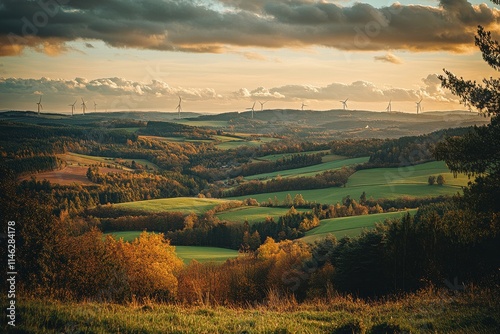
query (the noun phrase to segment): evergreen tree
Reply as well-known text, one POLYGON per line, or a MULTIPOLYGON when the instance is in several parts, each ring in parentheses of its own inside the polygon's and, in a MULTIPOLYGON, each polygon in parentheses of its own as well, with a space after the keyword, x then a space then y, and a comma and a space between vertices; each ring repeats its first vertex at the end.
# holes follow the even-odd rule
MULTIPOLYGON (((436 158, 445 161, 450 169, 455 173, 465 173, 470 176, 476 176, 475 182, 464 190, 464 204, 475 211, 479 211, 487 213, 500 212, 500 168, 500 120, 498 116, 500 112, 500 79, 491 77, 483 79, 483 83, 479 84, 474 81, 466 80, 457 77, 445 69, 446 76, 440 76, 443 87, 448 88, 461 99, 461 102, 470 107, 476 108, 480 113, 491 116, 491 123, 486 126, 476 127, 466 135, 459 137, 451 137, 436 146, 435 153, 436 158)), ((479 25, 475 43, 479 48, 486 63, 496 71, 500 71, 500 46, 498 41, 492 39, 490 32, 479 25)), ((500 0, 491 0, 498 5, 500 0)))

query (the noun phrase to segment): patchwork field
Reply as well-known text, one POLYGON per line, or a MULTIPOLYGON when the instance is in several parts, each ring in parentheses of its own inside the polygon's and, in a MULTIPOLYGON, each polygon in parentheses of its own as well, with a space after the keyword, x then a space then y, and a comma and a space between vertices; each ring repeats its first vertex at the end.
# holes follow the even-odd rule
POLYGON ((360 158, 353 158, 349 159, 333 160, 315 165, 299 168, 279 171, 268 173, 258 174, 246 177, 244 178, 247 180, 260 180, 276 178, 278 175, 284 178, 307 176, 313 176, 320 173, 330 170, 340 169, 344 166, 347 166, 356 164, 360 164, 368 161, 369 157, 362 157, 360 158))
POLYGON ((228 201, 224 199, 212 199, 188 197, 180 197, 176 198, 170 198, 149 200, 132 202, 121 203, 112 205, 115 207, 127 209, 141 210, 149 212, 154 212, 177 211, 188 213, 193 212, 197 214, 201 214, 213 208, 217 205, 228 201))
POLYGON ((386 219, 400 218, 408 212, 413 215, 417 212, 417 209, 414 209, 405 211, 385 213, 357 216, 337 218, 327 219, 321 221, 319 226, 307 232, 305 237, 301 238, 302 241, 310 243, 325 237, 329 234, 335 235, 338 239, 345 236, 352 237, 358 236, 364 229, 369 229, 374 227, 375 223, 382 222, 386 219))
POLYGON ((302 194, 306 201, 314 201, 325 204, 341 202, 342 198, 348 195, 357 199, 364 190, 368 198, 372 197, 376 199, 381 198, 392 199, 403 196, 416 197, 420 197, 446 195, 451 195, 461 192, 461 187, 466 186, 469 180, 466 176, 462 175, 455 179, 443 162, 430 162, 423 164, 402 168, 378 168, 358 171, 350 177, 346 187, 339 187, 320 189, 276 192, 250 195, 232 198, 235 199, 254 198, 259 202, 267 200, 275 196, 282 201, 288 193, 293 197, 297 194, 302 194), (430 187, 427 183, 429 175, 443 175, 446 181, 445 185, 441 186, 435 185, 430 187))
MULTIPOLYGON (((242 223, 246 220, 250 223, 260 222, 265 221, 266 217, 273 217, 275 220, 281 216, 285 215, 289 210, 289 208, 258 207, 247 207, 241 207, 222 212, 216 215, 219 219, 224 220, 231 222, 238 223, 242 223)), ((300 209, 297 211, 306 211, 308 210, 300 209)))

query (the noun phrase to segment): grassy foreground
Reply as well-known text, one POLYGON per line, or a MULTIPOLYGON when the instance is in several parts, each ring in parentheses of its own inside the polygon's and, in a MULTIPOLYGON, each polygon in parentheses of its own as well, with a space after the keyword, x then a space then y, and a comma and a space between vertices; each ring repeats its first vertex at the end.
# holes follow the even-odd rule
POLYGON ((285 300, 274 297, 266 305, 248 308, 167 305, 150 303, 145 305, 134 303, 123 305, 103 303, 65 303, 43 300, 22 300, 18 301, 16 328, 8 328, 3 324, 4 332, 21 333, 492 333, 500 331, 500 303, 487 291, 471 293, 463 292, 458 294, 448 291, 438 293, 425 291, 418 294, 383 302, 367 302, 347 297, 333 297, 328 302, 322 301, 298 304, 292 300, 285 300))

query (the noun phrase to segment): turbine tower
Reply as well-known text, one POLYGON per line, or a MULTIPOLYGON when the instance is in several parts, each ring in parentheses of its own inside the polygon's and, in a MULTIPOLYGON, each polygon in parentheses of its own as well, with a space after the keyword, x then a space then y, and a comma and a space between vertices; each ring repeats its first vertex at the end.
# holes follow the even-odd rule
POLYGON ((343 110, 346 110, 347 106, 348 108, 347 104, 348 98, 347 99, 343 101, 338 101, 341 102, 343 106, 343 110))
POLYGON ((87 107, 83 98, 81 98, 82 102, 81 106, 82 106, 83 115, 85 115, 85 112, 87 107))
POLYGON ((390 100, 388 105, 386 109, 387 112, 392 112, 392 103, 391 105, 392 100, 390 100))
POLYGON ((301 109, 303 111, 305 106, 308 106, 302 102, 301 109))
POLYGON ((71 105, 71 112, 72 116, 74 115, 75 105, 77 102, 77 101, 76 99, 74 103, 69 105, 70 107, 71 105))
POLYGON ((178 116, 179 120, 181 118, 180 116, 181 110, 182 112, 182 108, 181 106, 182 100, 181 96, 179 96, 179 100, 178 105, 176 108, 178 112, 178 116))
POLYGON ((250 111, 251 109, 252 115, 252 120, 254 117, 254 109, 256 102, 254 102, 251 108, 246 108, 246 110, 250 111))
POLYGON ((42 109, 43 111, 43 107, 41 103, 42 97, 41 95, 38 103, 37 101, 37 107, 38 117, 40 114, 40 110, 42 109))
POLYGON ((416 102, 416 111, 418 115, 419 113, 422 109, 421 105, 422 99, 422 97, 419 102, 416 102))
POLYGON ((259 102, 261 106, 261 111, 263 111, 263 108, 264 104, 268 102, 269 101, 261 102, 259 100, 259 102))
POLYGON ((95 113, 96 111, 97 103, 96 105, 95 101, 93 101, 94 105, 94 109, 95 113))

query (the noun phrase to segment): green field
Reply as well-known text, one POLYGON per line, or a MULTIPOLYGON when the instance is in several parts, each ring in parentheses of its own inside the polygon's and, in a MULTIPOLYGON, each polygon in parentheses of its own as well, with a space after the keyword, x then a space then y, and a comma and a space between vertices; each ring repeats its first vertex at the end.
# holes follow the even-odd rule
POLYGON ((468 181, 467 177, 462 175, 455 180, 444 163, 445 162, 430 162, 424 164, 408 167, 410 168, 379 168, 359 171, 355 173, 350 177, 346 187, 336 187, 321 189, 276 192, 250 195, 233 198, 236 199, 244 199, 249 197, 254 198, 259 202, 264 201, 275 196, 282 202, 288 193, 293 197, 297 194, 302 194, 306 201, 313 201, 325 204, 334 204, 342 201, 342 198, 348 195, 357 200, 364 190, 368 198, 372 197, 375 199, 383 198, 392 199, 404 196, 413 197, 420 197, 446 195, 451 195, 461 192, 461 187, 466 185, 468 181), (435 185, 430 187, 427 183, 428 176, 442 174, 446 180, 446 184, 442 186, 435 185))
POLYGON ((238 251, 230 249, 214 247, 190 246, 176 246, 176 253, 185 263, 189 263, 193 259, 199 262, 223 262, 230 258, 234 258, 238 256, 238 251))
POLYGON ((226 141, 216 145, 219 149, 223 150, 234 149, 242 146, 246 146, 257 147, 265 143, 271 142, 279 139, 274 138, 264 137, 263 137, 259 137, 259 139, 251 140, 242 140, 238 138, 234 138, 230 141, 226 141))
MULTIPOLYGON (((114 160, 121 160, 130 163, 134 161, 144 166, 149 165, 147 166, 155 170, 159 170, 158 166, 150 161, 145 159, 126 159, 109 157, 97 156, 93 156, 75 153, 69 152, 68 156, 73 158, 80 159, 84 163, 90 161, 100 162, 100 163, 113 165, 118 163, 114 160)), ((131 170, 128 167, 127 170, 131 170)))
MULTIPOLYGON (((175 246, 177 256, 183 260, 186 264, 190 262, 194 259, 200 262, 223 262, 230 258, 238 257, 238 251, 229 249, 214 247, 190 246, 175 246)), ((112 235, 116 240, 121 238, 125 241, 130 242, 138 238, 142 231, 121 231, 119 232, 111 232, 103 234, 105 235, 112 235)))
MULTIPOLYGON (((309 151, 293 153, 287 153, 268 155, 256 158, 255 160, 266 161, 277 161, 277 160, 299 154, 302 155, 310 155, 320 153, 326 153, 328 156, 329 150, 318 150, 316 151, 309 151)), ((329 156, 336 157, 336 160, 344 159, 346 158, 341 156, 335 155, 331 155, 329 156)), ((326 157, 325 155, 324 158, 326 157)))
POLYGON ((227 201, 227 200, 220 199, 196 198, 192 197, 179 197, 175 198, 170 198, 139 201, 113 204, 114 207, 126 209, 141 210, 149 212, 154 212, 177 211, 188 213, 193 212, 197 214, 201 214, 213 208, 217 205, 227 201))
POLYGON ((359 158, 355 158, 339 160, 334 160, 310 166, 299 168, 279 171, 268 173, 259 174, 245 177, 246 180, 250 180, 269 179, 275 178, 279 175, 283 178, 291 177, 312 176, 328 170, 340 169, 344 166, 347 166, 356 164, 360 164, 368 161, 369 157, 363 157, 359 158))
POLYGON ((404 211, 357 216, 337 218, 327 219, 321 221, 319 226, 307 232, 305 236, 301 240, 308 243, 312 243, 316 240, 326 237, 328 234, 332 234, 339 238, 346 236, 353 237, 357 236, 365 229, 369 229, 374 227, 375 223, 382 222, 386 219, 400 218, 408 212, 415 214, 418 210, 415 209, 404 211))
MULTIPOLYGON (((261 222, 265 221, 266 217, 273 217, 275 220, 281 216, 285 215, 289 210, 289 208, 258 207, 247 207, 241 207, 222 212, 217 214, 217 216, 219 219, 237 223, 242 223, 246 220, 250 223, 261 222)), ((308 211, 300 209, 297 211, 308 211)))

